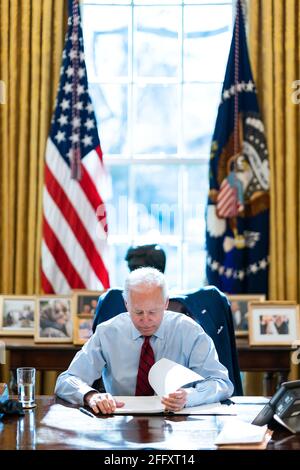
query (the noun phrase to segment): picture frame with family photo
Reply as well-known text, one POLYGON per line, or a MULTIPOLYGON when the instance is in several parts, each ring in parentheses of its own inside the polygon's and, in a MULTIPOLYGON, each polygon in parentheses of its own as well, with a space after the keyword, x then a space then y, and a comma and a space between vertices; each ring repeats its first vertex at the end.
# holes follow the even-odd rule
POLYGON ((2 295, 0 298, 0 336, 34 336, 34 330, 36 306, 36 296, 20 295, 2 295))
POLYGON ((240 294, 238 295, 229 295, 227 296, 231 304, 231 308, 234 326, 235 336, 247 336, 249 328, 248 324, 249 308, 249 302, 261 302, 266 300, 266 296, 262 294, 240 294))
POLYGON ((37 296, 37 301, 35 325, 35 333, 34 338, 35 342, 43 343, 72 343, 73 339, 73 328, 71 307, 72 305, 70 296, 60 295, 46 295, 44 296, 37 296))
POLYGON ((249 345, 291 345, 300 339, 300 329, 299 306, 295 302, 285 301, 265 301, 267 302, 255 303, 249 303, 249 345))
POLYGON ((76 345, 83 345, 92 335, 92 327, 95 313, 99 297, 104 291, 75 290, 73 290, 72 295, 72 305, 73 327, 74 328, 73 343, 76 345))

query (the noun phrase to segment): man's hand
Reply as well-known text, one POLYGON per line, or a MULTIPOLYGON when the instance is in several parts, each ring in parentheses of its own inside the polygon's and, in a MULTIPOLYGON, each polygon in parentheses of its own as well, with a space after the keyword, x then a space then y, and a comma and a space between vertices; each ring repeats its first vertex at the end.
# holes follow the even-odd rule
POLYGON ((175 392, 163 397, 161 401, 164 406, 165 404, 165 409, 172 412, 179 411, 184 408, 185 405, 187 401, 187 391, 184 389, 180 389, 175 392))
POLYGON ((103 414, 110 414, 114 412, 116 408, 123 407, 125 402, 116 402, 110 393, 100 393, 93 391, 87 393, 84 397, 84 401, 97 415, 100 411, 103 414))

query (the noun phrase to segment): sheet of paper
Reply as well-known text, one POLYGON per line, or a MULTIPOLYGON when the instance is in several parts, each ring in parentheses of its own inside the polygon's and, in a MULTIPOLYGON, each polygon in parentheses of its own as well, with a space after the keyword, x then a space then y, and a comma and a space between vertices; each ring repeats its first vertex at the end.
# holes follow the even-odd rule
POLYGON ((113 398, 117 400, 125 403, 124 407, 118 408, 115 410, 115 414, 129 414, 146 413, 144 414, 153 413, 158 413, 164 411, 164 407, 161 402, 161 399, 157 396, 118 396, 113 398))
POLYGON ((236 415, 236 413, 235 409, 233 405, 228 406, 220 403, 213 403, 211 404, 206 404, 193 407, 189 407, 185 408, 180 411, 176 412, 176 414, 187 415, 236 415))
POLYGON ((245 422, 251 423, 264 407, 266 405, 262 404, 258 405, 259 404, 235 404, 230 406, 235 413, 238 417, 241 420, 245 422))
POLYGON ((265 435, 267 431, 267 426, 258 426, 248 423, 243 422, 237 418, 232 418, 231 420, 224 424, 223 428, 217 437, 214 443, 217 445, 236 444, 259 443, 263 442, 265 435))
POLYGON ((218 445, 219 449, 236 450, 262 450, 266 449, 269 442, 272 437, 273 431, 272 431, 268 429, 262 441, 263 442, 256 443, 252 443, 246 442, 248 443, 230 444, 224 444, 218 445))
POLYGON ((50 408, 41 422, 43 425, 55 428, 73 431, 75 429, 79 429, 85 432, 99 432, 99 428, 100 424, 98 418, 92 418, 84 414, 78 409, 65 406, 59 404, 55 404, 50 406, 50 408))
POLYGON ((238 404, 265 404, 269 402, 270 400, 271 399, 261 396, 234 396, 230 397, 230 399, 233 403, 238 404))
MULTIPOLYGON (((127 396, 118 396, 114 399, 125 403, 124 407, 116 409, 115 414, 145 414, 160 413, 164 412, 164 408, 158 396, 137 397, 127 396)), ((234 406, 223 405, 219 403, 206 404, 193 407, 189 407, 175 413, 175 414, 188 415, 235 415, 234 406)))
POLYGON ((195 372, 177 363, 165 358, 162 358, 153 365, 149 372, 148 378, 151 386, 158 396, 162 397, 162 396, 173 392, 185 385, 192 382, 203 380, 203 377, 195 372))

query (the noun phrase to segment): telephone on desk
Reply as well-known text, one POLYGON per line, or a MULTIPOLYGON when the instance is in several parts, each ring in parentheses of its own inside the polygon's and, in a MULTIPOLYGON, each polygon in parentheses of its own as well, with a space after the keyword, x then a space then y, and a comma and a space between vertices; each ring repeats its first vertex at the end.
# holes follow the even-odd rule
POLYGON ((252 422, 252 424, 262 426, 270 422, 275 414, 292 433, 300 433, 300 380, 293 381, 284 382, 270 400, 252 422))

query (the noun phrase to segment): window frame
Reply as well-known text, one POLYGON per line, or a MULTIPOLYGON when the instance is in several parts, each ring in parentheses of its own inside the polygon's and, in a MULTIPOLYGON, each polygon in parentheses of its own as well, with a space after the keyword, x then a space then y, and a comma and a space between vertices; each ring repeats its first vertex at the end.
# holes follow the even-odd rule
MULTIPOLYGON (((151 241, 153 243, 158 242, 163 246, 167 244, 177 247, 177 281, 176 285, 177 289, 199 288, 200 284, 192 286, 186 286, 184 276, 184 264, 187 263, 185 252, 189 243, 199 244, 199 248, 203 256, 206 248, 202 244, 203 233, 193 237, 188 236, 185 229, 185 220, 184 215, 187 192, 187 169, 192 165, 207 165, 208 172, 209 155, 193 155, 184 151, 183 126, 183 102, 184 84, 216 84, 222 87, 222 82, 216 81, 204 82, 200 80, 189 80, 184 78, 184 14, 186 6, 197 6, 214 5, 218 6, 231 5, 232 11, 232 19, 230 32, 232 32, 235 3, 235 0, 219 1, 197 1, 192 2, 175 0, 171 2, 161 0, 154 3, 148 1, 143 4, 131 0, 126 3, 105 1, 105 3, 89 0, 85 0, 81 6, 83 10, 86 5, 92 5, 131 8, 131 20, 128 26, 128 78, 118 77, 112 77, 108 80, 100 80, 95 76, 88 75, 89 84, 105 85, 124 84, 128 86, 128 103, 127 116, 128 138, 128 152, 120 154, 104 154, 104 163, 108 171, 116 165, 128 165, 128 201, 135 201, 135 193, 134 168, 138 165, 164 165, 167 169, 168 165, 178 165, 178 206, 180 234, 167 236, 161 235, 161 239, 151 241), (181 9, 181 19, 178 32, 178 75, 174 77, 137 77, 134 68, 134 42, 135 14, 136 8, 147 7, 175 6, 181 9), (177 155, 138 154, 134 152, 133 144, 134 104, 134 87, 138 85, 150 85, 153 84, 176 84, 179 102, 178 111, 178 136, 177 155)), ((108 245, 113 246, 123 244, 131 245, 136 244, 151 243, 150 241, 143 241, 144 237, 134 233, 133 222, 128 217, 128 232, 127 237, 122 234, 108 234, 108 245)), ((205 273, 205 265, 198 271, 205 273)), ((116 284, 116 280, 112 278, 112 285, 116 284)), ((100 121, 100 139, 102 140, 100 121)), ((204 276, 201 283, 205 283, 204 276)), ((205 199, 203 205, 207 204, 205 199)))

